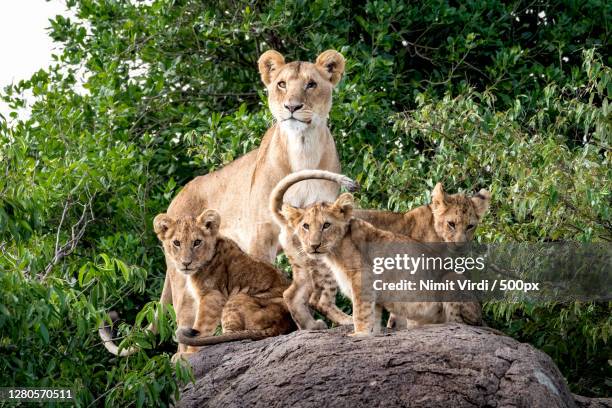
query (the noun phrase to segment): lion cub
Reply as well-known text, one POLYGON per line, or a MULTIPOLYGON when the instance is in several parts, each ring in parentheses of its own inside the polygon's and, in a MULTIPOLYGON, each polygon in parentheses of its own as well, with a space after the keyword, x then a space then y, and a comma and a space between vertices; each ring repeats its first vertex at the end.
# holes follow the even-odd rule
MULTIPOLYGON (((422 302, 386 302, 381 304, 363 299, 361 287, 362 283, 361 275, 363 266, 368 262, 365 255, 369 243, 398 242, 406 242, 419 243, 415 239, 376 228, 366 221, 353 217, 353 199, 351 194, 343 194, 333 203, 317 203, 302 209, 285 205, 280 209, 282 191, 290 184, 304 179, 308 177, 329 179, 330 175, 320 171, 304 171, 289 176, 278 185, 271 198, 271 209, 276 220, 283 228, 281 241, 288 246, 297 246, 297 251, 311 259, 322 260, 332 271, 342 291, 351 297, 353 303, 355 334, 365 335, 377 332, 380 325, 380 317, 383 307, 401 317, 414 320, 419 323, 439 323, 449 321, 456 321, 474 324, 480 324, 479 315, 472 316, 474 311, 464 308, 462 303, 422 302)), ((343 183, 342 176, 336 175, 336 181, 343 183)))
MULTIPOLYGON (((472 198, 462 194, 449 195, 444 192, 442 185, 438 182, 432 193, 432 203, 404 213, 397 213, 375 210, 353 210, 353 216, 367 221, 377 228, 406 236, 420 242, 463 242, 470 241, 480 220, 488 208, 490 200, 490 193, 483 189, 472 198)), ((324 321, 314 320, 308 306, 314 307, 337 324, 350 324, 353 320, 351 316, 345 314, 335 306, 337 284, 332 273, 321 259, 307 256, 299 241, 298 236, 287 228, 282 228, 280 240, 292 266, 294 279, 284 296, 292 316, 300 328, 311 329, 326 328, 324 321)), ((344 175, 318 170, 305 170, 290 175, 281 180, 272 192, 270 208, 275 220, 281 227, 286 226, 287 222, 280 212, 284 193, 294 184, 310 178, 332 180, 353 192, 357 187, 357 183, 344 175)), ((442 305, 441 314, 463 316, 463 320, 471 324, 481 324, 481 309, 479 303, 457 303, 447 302, 442 305)), ((420 322, 398 319, 396 327, 416 326, 420 322)), ((389 321, 390 327, 396 324, 396 317, 392 314, 389 321)), ((429 324, 435 321, 420 321, 429 324)))
MULTIPOLYGON (((401 213, 376 210, 354 210, 354 216, 370 223, 378 228, 409 236, 422 242, 442 242, 463 244, 472 241, 477 227, 489 207, 491 196, 487 190, 481 189, 474 197, 469 197, 464 194, 447 194, 441 183, 437 183, 431 194, 432 199, 431 204, 418 207, 405 213, 401 213)), ((415 326, 417 322, 401 320, 397 320, 392 313, 388 322, 388 327, 402 328, 415 326)), ((461 306, 467 308, 472 308, 474 315, 481 315, 480 305, 467 303, 461 306)))
MULTIPOLYGON (((179 327, 177 334, 179 342, 191 346, 200 346, 245 339, 257 339, 286 333, 292 330, 293 323, 282 296, 289 285, 288 279, 278 270, 271 265, 257 260, 243 252, 232 240, 219 235, 220 215, 214 210, 207 210, 197 217, 185 216, 174 219, 166 214, 159 214, 154 221, 154 229, 163 246, 167 262, 172 262, 177 270, 185 276, 186 296, 191 296, 194 301, 194 321, 191 327, 179 327), (224 334, 220 336, 212 336, 220 322, 224 334)), ((184 355, 195 351, 194 347, 189 347, 184 355)))

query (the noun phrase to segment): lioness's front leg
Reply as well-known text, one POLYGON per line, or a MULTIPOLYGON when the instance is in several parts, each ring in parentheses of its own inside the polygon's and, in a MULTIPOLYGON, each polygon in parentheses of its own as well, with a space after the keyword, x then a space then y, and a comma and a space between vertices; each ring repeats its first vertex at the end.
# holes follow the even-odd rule
POLYGON ((254 228, 255 230, 246 252, 250 255, 256 258, 273 264, 277 254, 279 229, 271 222, 258 223, 254 228))

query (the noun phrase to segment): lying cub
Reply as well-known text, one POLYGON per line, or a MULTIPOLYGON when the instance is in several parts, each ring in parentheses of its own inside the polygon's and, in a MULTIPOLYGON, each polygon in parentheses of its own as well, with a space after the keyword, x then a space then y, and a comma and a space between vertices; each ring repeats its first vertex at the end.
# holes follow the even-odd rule
POLYGON ((280 193, 290 184, 309 178, 330 178, 329 172, 313 171, 303 171, 289 176, 278 185, 272 195, 271 206, 275 219, 283 228, 281 241, 299 247, 299 252, 312 259, 322 260, 332 271, 342 291, 352 298, 355 335, 367 335, 377 332, 380 326, 380 317, 383 307, 401 317, 411 319, 419 323, 440 323, 450 321, 479 324, 479 316, 472 316, 473 310, 463 307, 461 303, 423 302, 395 302, 379 304, 363 299, 361 287, 362 282, 361 275, 363 267, 367 261, 365 255, 368 244, 390 242, 420 242, 409 237, 378 229, 366 221, 353 217, 353 197, 349 194, 343 194, 333 203, 316 203, 304 209, 295 208, 285 204, 279 209, 281 200, 274 193, 280 193))
MULTIPOLYGON (((186 296, 191 296, 194 300, 194 312, 195 320, 191 327, 179 327, 177 334, 178 342, 192 346, 200 346, 245 339, 259 339, 286 333, 292 330, 293 323, 282 296, 289 285, 287 278, 278 270, 268 263, 258 261, 240 250, 232 240, 219 235, 220 215, 214 210, 206 210, 197 218, 186 216, 174 219, 165 214, 158 215, 154 221, 154 229, 163 246, 167 262, 172 262, 178 271, 185 275, 186 296), (219 323, 221 323, 223 335, 213 336, 219 323)), ((195 352, 195 347, 189 347, 183 355, 195 352)))

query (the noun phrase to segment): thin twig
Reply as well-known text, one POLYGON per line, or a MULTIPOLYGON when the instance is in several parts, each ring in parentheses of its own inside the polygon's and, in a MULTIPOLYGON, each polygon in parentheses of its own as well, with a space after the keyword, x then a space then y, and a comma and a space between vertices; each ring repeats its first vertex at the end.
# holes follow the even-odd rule
POLYGON ((39 279, 43 281, 47 278, 54 266, 58 264, 61 260, 72 253, 76 248, 83 236, 88 225, 95 220, 92 208, 93 196, 90 196, 88 203, 84 204, 80 204, 83 209, 82 213, 79 219, 71 228, 71 237, 61 246, 59 246, 59 235, 63 221, 67 212, 72 205, 70 200, 65 204, 61 221, 58 229, 54 256, 50 263, 45 267, 44 274, 39 279))

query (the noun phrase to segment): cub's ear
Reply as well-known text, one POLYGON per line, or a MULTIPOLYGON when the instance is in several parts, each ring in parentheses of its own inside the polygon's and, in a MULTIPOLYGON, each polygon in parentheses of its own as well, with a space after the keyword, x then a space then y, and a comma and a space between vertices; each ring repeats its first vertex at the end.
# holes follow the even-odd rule
POLYGON ((273 78, 278 72, 281 67, 285 64, 285 60, 282 54, 276 51, 272 50, 268 50, 259 57, 258 64, 259 70, 262 81, 266 86, 271 82, 273 78))
POLYGON ((157 215, 154 219, 153 223, 155 232, 159 239, 163 241, 171 230, 172 230, 175 224, 175 220, 166 214, 162 213, 157 215))
POLYGON ((445 210, 447 202, 446 201, 446 194, 443 187, 442 183, 438 182, 431 193, 432 197, 432 208, 434 212, 440 212, 445 210))
POLYGON ((290 227, 293 228, 299 223, 302 218, 303 214, 303 210, 299 208, 294 207, 286 203, 282 205, 281 214, 285 219, 290 227))
POLYGON ((333 205, 333 208, 341 213, 344 219, 347 220, 351 218, 354 205, 354 198, 352 194, 348 193, 342 193, 336 200, 333 205))
POLYGON ((489 207, 491 199, 491 193, 485 189, 481 189, 478 193, 471 198, 471 200, 475 208, 477 216, 480 218, 485 214, 489 207))
POLYGON ((344 72, 345 66, 345 60, 343 56, 338 52, 334 50, 327 50, 320 54, 317 58, 315 64, 326 73, 327 77, 334 86, 340 81, 344 72))
POLYGON ((220 226, 220 216, 217 211, 212 209, 208 209, 201 213, 196 219, 196 224, 202 229, 211 233, 211 235, 215 235, 218 231, 220 226))

